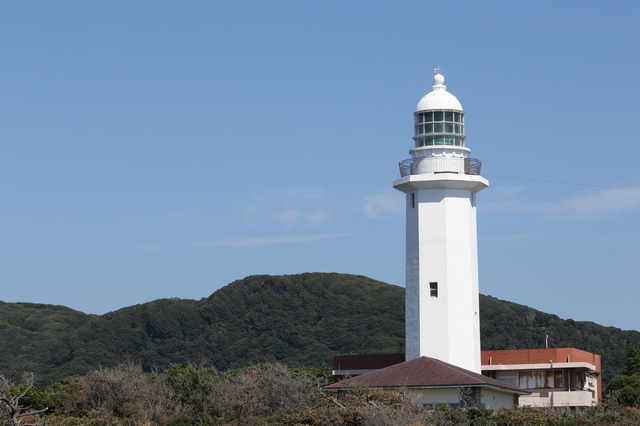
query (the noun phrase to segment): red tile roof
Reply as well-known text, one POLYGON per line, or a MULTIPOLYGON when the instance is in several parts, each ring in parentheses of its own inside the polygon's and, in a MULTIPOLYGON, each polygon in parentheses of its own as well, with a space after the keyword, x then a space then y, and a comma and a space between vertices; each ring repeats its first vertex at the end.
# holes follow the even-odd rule
POLYGON ((423 356, 418 358, 335 383, 324 388, 328 390, 335 390, 358 387, 398 388, 402 387, 427 388, 456 387, 488 387, 505 390, 511 393, 528 394, 530 393, 520 388, 473 372, 436 359, 423 356))

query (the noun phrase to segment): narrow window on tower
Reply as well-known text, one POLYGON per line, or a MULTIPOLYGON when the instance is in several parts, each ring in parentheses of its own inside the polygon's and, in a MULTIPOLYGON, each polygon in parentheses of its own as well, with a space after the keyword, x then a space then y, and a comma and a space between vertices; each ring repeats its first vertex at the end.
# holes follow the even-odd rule
POLYGON ((438 296, 438 283, 436 282, 431 282, 429 283, 430 287, 430 296, 433 297, 437 298, 438 296))
POLYGON ((412 208, 415 208, 415 192, 411 193, 411 202, 412 208))

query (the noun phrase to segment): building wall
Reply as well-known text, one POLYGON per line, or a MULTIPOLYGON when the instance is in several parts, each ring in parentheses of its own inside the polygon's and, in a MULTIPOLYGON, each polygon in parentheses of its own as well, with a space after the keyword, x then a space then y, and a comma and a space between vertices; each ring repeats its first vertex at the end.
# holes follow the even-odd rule
POLYGON ((404 352, 396 354, 381 354, 359 355, 338 355, 333 357, 333 366, 332 370, 334 383, 348 378, 364 374, 406 361, 404 352))
POLYGON ((400 363, 405 361, 405 354, 401 353, 397 353, 395 354, 381 354, 359 355, 337 355, 333 357, 333 369, 336 370, 363 369, 369 369, 373 370, 383 368, 400 363))
MULTIPOLYGON (((502 408, 514 408, 514 395, 508 393, 502 392, 492 389, 487 388, 483 388, 481 392, 481 401, 485 408, 489 409, 498 410, 502 408)), ((520 398, 524 397, 521 394, 520 398)))
MULTIPOLYGON (((423 405, 449 405, 458 406, 460 399, 459 388, 455 387, 456 388, 423 389, 407 388, 407 395, 417 403, 423 405)), ((510 393, 500 391, 488 388, 480 388, 481 396, 480 400, 484 407, 489 409, 498 410, 502 408, 514 408, 514 395, 510 393)))
MULTIPOLYGON (((481 351, 481 361, 483 366, 488 365, 507 365, 530 364, 569 363, 583 362, 591 364, 595 366, 593 373, 597 375, 595 393, 594 397, 598 402, 602 397, 602 393, 601 356, 599 355, 573 348, 551 348, 547 349, 498 350, 481 351)), ((566 371, 563 377, 570 378, 570 372, 566 371)), ((571 387, 573 383, 567 383, 565 387, 571 387)), ((495 374, 488 377, 496 378, 495 374)), ((590 398, 587 394, 584 398, 590 398)))
POLYGON ((424 405, 457 405, 459 402, 459 393, 458 388, 419 389, 409 388, 407 391, 407 395, 417 403, 424 405))
POLYGON ((598 402, 593 393, 586 391, 578 392, 554 391, 552 392, 534 392, 530 395, 522 396, 520 398, 519 405, 522 407, 528 406, 535 407, 584 407, 595 406, 598 402))
POLYGON ((407 283, 406 287, 407 361, 422 356, 432 357, 475 372, 480 373, 480 352, 479 321, 475 195, 469 189, 430 188, 421 189, 407 195, 407 283), (435 298, 431 293, 430 283, 437 283, 438 294, 435 298))
POLYGON ((561 362, 587 362, 596 365, 599 371, 601 370, 600 359, 599 355, 573 348, 551 348, 549 349, 533 349, 511 350, 486 350, 482 351, 481 358, 482 365, 513 364, 540 364, 552 362, 558 363, 561 362))

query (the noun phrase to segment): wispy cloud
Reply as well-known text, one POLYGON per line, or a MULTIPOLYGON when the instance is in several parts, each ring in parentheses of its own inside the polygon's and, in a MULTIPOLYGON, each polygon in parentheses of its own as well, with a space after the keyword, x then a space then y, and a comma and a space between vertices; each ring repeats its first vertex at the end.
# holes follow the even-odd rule
POLYGON ((518 199, 506 200, 483 203, 482 210, 503 213, 514 213, 540 215, 560 220, 586 220, 616 214, 635 209, 640 208, 640 189, 609 189, 606 190, 556 201, 537 201, 518 199))
POLYGON ((292 209, 288 209, 288 210, 275 214, 275 220, 285 225, 290 228, 294 226, 300 222, 300 218, 301 214, 298 210, 292 209))
POLYGON ((312 225, 318 225, 322 223, 326 222, 330 215, 328 212, 321 210, 317 210, 317 211, 310 213, 307 217, 308 222, 312 225))
POLYGON ((372 218, 377 218, 385 214, 402 214, 405 209, 405 199, 400 193, 385 192, 366 196, 363 201, 362 208, 366 216, 372 218))
POLYGON ((498 234, 483 234, 480 238, 485 241, 508 241, 512 242, 519 241, 526 241, 536 239, 543 237, 544 233, 534 232, 516 232, 518 233, 498 234))
POLYGON ((505 195, 510 196, 516 195, 518 193, 524 191, 528 189, 528 187, 524 186, 512 186, 508 187, 504 187, 500 189, 505 195))
POLYGON ((497 237, 505 241, 519 241, 535 239, 540 237, 542 233, 532 232, 518 232, 516 233, 502 234, 497 237))
POLYGON ((348 236, 354 234, 342 233, 328 233, 324 234, 302 235, 289 235, 262 237, 258 237, 241 239, 215 240, 209 240, 193 242, 191 246, 195 248, 212 247, 220 247, 220 246, 236 248, 255 248, 275 244, 296 243, 323 240, 348 236))
POLYGON ((324 222, 328 219, 329 215, 326 211, 321 210, 311 211, 301 211, 297 209, 289 209, 275 214, 274 213, 273 218, 275 221, 284 225, 288 228, 291 228, 299 224, 318 225, 324 222))
POLYGON ((289 229, 301 225, 310 225, 314 226, 324 223, 331 217, 326 208, 327 198, 322 188, 310 187, 278 191, 272 191, 260 194, 249 201, 245 208, 245 217, 252 226, 262 226, 269 222, 283 225, 289 229))
POLYGON ((324 191, 318 187, 309 187, 307 188, 298 188, 287 190, 271 191, 261 194, 257 199, 266 200, 317 200, 325 198, 324 191))

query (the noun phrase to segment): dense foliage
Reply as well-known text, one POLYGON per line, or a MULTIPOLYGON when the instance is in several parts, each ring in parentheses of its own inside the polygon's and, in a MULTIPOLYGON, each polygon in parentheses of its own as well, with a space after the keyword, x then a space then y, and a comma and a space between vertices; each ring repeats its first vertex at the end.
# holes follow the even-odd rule
POLYGON ((415 426, 480 426, 544 425, 555 426, 592 426, 604 424, 637 425, 640 421, 640 409, 616 404, 606 404, 585 409, 577 413, 561 409, 503 409, 496 411, 478 408, 453 409, 442 405, 432 409, 417 405, 401 390, 354 388, 339 396, 322 390, 323 378, 300 369, 290 369, 278 364, 263 364, 222 373, 209 366, 180 365, 172 364, 163 372, 144 372, 140 365, 125 363, 111 368, 102 367, 83 376, 71 377, 44 389, 36 389, 29 381, 10 385, 0 375, 0 425, 23 426, 131 426, 135 425, 158 426, 202 425, 305 426, 378 426, 398 425, 415 426))
POLYGON ((114 367, 102 367, 83 376, 75 376, 59 382, 43 391, 39 391, 29 383, 1 386, 7 381, 0 375, 0 425, 16 426, 25 424, 44 425, 160 425, 223 424, 231 423, 256 424, 254 420, 268 413, 283 412, 315 404, 318 398, 319 379, 306 371, 289 369, 281 364, 264 364, 222 373, 211 367, 186 366, 173 364, 164 372, 144 372, 141 366, 133 363, 125 363, 114 367), (43 394, 47 397, 32 398, 30 394, 43 394), (11 397, 21 390, 19 396, 22 401, 11 397))
MULTIPOLYGON (((40 384, 50 384, 72 375, 82 375, 101 366, 108 367, 129 360, 139 363, 145 371, 167 368, 172 363, 210 363, 219 370, 233 369, 266 362, 279 362, 292 367, 317 366, 339 353, 395 353, 404 351, 404 289, 360 276, 324 273, 307 273, 298 275, 272 276, 252 276, 233 282, 201 300, 164 299, 125 308, 100 316, 88 315, 60 306, 0 302, 0 374, 18 381, 24 372, 35 372, 40 384)), ((631 344, 640 346, 640 333, 569 320, 488 296, 480 296, 482 349, 544 348, 546 335, 552 347, 574 347, 602 355, 605 382, 623 371, 627 348, 631 344)))
POLYGON ((640 409, 640 349, 630 344, 627 350, 627 357, 624 368, 623 375, 615 376, 608 384, 605 389, 605 395, 604 399, 607 404, 612 405, 616 405, 640 409))
POLYGON ((100 366, 113 366, 124 360, 136 360, 148 371, 155 368, 164 368, 171 363, 197 363, 205 360, 221 370, 236 368, 264 362, 281 362, 292 367, 317 366, 339 353, 385 353, 402 351, 404 338, 404 293, 401 288, 359 276, 336 274, 309 273, 289 276, 252 276, 230 284, 201 300, 164 299, 126 308, 100 316, 85 315, 62 307, 14 303, 0 304, 0 317, 4 322, 0 327, 0 373, 17 380, 24 370, 37 372, 40 383, 50 383, 71 375, 85 373, 100 366), (63 323, 59 327, 45 328, 49 324, 63 323))
POLYGON ((624 365, 624 369, 623 373, 628 376, 636 375, 640 375, 640 348, 633 345, 629 345, 627 349, 627 357, 624 365))

